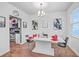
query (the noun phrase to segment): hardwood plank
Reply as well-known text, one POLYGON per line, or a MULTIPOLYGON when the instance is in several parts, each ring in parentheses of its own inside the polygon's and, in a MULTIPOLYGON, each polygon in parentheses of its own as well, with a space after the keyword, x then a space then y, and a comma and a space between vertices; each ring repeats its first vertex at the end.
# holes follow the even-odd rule
MULTIPOLYGON (((5 57, 52 57, 47 55, 37 53, 33 53, 32 50, 35 46, 34 43, 36 42, 32 42, 29 47, 27 43, 26 43, 22 45, 16 44, 15 42, 11 42, 10 45, 10 49, 11 47, 10 52, 7 53, 2 56, 5 57)), ((77 55, 67 46, 66 48, 60 47, 55 44, 52 43, 52 48, 54 48, 54 52, 55 56, 53 57, 77 57, 77 55)))

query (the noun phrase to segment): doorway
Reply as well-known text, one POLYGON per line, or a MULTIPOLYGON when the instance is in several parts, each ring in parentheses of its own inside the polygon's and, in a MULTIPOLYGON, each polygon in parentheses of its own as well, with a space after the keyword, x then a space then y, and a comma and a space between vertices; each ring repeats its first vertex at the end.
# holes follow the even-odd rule
POLYGON ((20 44, 22 40, 21 37, 21 20, 22 22, 21 18, 20 18, 10 15, 9 18, 10 23, 8 24, 10 25, 9 28, 10 40, 10 42, 14 42, 18 44, 20 44))

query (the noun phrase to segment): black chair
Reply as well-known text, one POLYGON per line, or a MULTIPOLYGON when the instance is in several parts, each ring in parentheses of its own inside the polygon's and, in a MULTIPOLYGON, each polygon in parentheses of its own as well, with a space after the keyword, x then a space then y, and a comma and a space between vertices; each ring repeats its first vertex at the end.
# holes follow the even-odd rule
POLYGON ((65 40, 65 42, 58 42, 58 44, 57 45, 61 47, 66 47, 69 37, 66 37, 65 40))

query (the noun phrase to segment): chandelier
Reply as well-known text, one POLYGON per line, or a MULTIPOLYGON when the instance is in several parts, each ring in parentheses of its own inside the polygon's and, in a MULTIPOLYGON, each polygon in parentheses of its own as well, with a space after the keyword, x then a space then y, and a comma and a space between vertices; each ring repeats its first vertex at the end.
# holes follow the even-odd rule
POLYGON ((43 3, 40 3, 40 8, 38 12, 38 16, 44 16, 45 14, 45 12, 43 10, 43 3))

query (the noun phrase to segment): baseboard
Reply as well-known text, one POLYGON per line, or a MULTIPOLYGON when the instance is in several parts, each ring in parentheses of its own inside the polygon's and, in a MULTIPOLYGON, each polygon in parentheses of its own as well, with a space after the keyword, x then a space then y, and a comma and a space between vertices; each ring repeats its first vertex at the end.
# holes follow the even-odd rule
POLYGON ((68 45, 75 54, 79 57, 79 53, 78 52, 68 45))
POLYGON ((25 44, 25 42, 21 42, 23 43, 19 43, 21 44, 25 44))
POLYGON ((8 49, 7 50, 1 53, 0 52, 0 56, 2 56, 11 50, 8 49))

